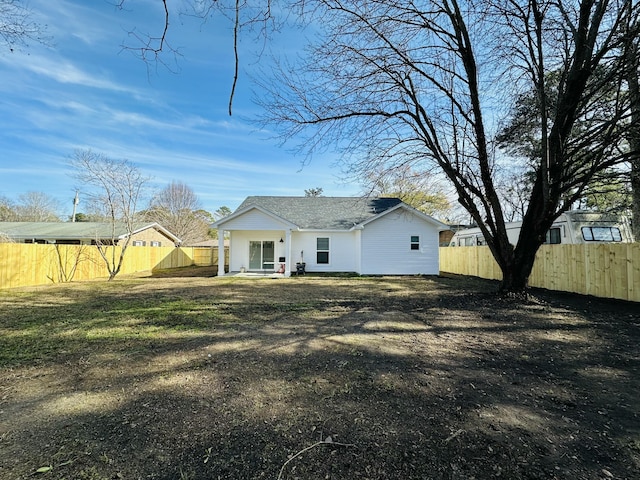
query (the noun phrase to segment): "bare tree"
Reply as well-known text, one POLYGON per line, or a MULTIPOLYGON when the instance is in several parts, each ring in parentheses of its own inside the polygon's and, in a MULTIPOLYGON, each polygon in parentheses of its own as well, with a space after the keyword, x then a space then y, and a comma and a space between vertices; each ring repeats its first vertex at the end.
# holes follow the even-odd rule
MULTIPOLYGON (((228 103, 228 113, 232 116, 233 104, 239 76, 240 57, 238 45, 241 32, 250 32, 256 35, 256 43, 265 42, 269 32, 278 30, 281 24, 277 21, 272 9, 274 0, 185 0, 186 8, 182 11, 173 11, 168 0, 161 0, 163 9, 163 19, 156 34, 143 34, 134 30, 128 33, 133 42, 122 45, 124 49, 133 53, 144 62, 160 64, 172 70, 172 66, 165 61, 164 56, 168 53, 173 56, 175 62, 180 53, 169 41, 169 29, 172 17, 181 14, 198 17, 204 20, 213 15, 219 14, 230 20, 233 31, 233 41, 234 69, 228 103)), ((123 9, 128 0, 119 0, 115 3, 118 8, 123 9)))
MULTIPOLYGON (((637 38, 628 44, 625 37, 624 44, 625 55, 623 61, 627 63, 625 71, 628 92, 622 92, 618 89, 610 89, 591 101, 591 111, 608 112, 618 101, 618 96, 622 93, 628 94, 631 118, 627 132, 627 144, 621 142, 620 147, 630 152, 635 151, 639 153, 629 157, 629 162, 597 173, 582 193, 583 197, 576 200, 577 204, 607 212, 630 213, 634 202, 640 210, 640 181, 634 179, 639 171, 640 143, 634 144, 634 129, 640 119, 640 98, 638 94, 638 79, 637 52, 631 55, 628 50, 636 48, 633 43, 637 38), (634 121, 634 114, 639 118, 634 121)), ((522 162, 510 167, 522 179, 506 183, 502 189, 504 200, 510 207, 515 199, 521 205, 519 219, 524 216, 535 178, 535 168, 542 155, 541 142, 540 105, 535 90, 519 95, 514 107, 508 116, 506 123, 500 130, 496 138, 498 147, 511 155, 522 159, 522 162)), ((551 91, 547 91, 546 102, 552 117, 557 107, 557 94, 558 76, 556 72, 551 72, 546 83, 551 86, 551 91)), ((578 131, 589 130, 592 119, 586 116, 578 119, 574 128, 578 131)), ((592 144, 586 143, 581 156, 588 158, 591 154, 592 144)), ((600 68, 595 74, 609 76, 611 72, 600 68)))
POLYGON ((17 221, 32 222, 56 222, 60 221, 59 213, 60 206, 58 201, 46 193, 33 191, 35 192, 28 192, 19 196, 18 201, 14 208, 17 221))
POLYGON ((640 13, 638 9, 634 11, 632 7, 632 2, 626 2, 627 11, 626 24, 623 30, 623 52, 625 65, 624 76, 627 83, 630 101, 631 117, 630 127, 627 138, 630 150, 632 154, 630 160, 631 167, 630 178, 630 186, 632 194, 632 226, 635 240, 640 242, 640 13))
POLYGON ((17 216, 14 203, 6 197, 0 197, 0 221, 4 222, 9 221, 15 221, 17 216))
POLYGON ((535 256, 552 222, 580 196, 595 174, 629 158, 629 152, 620 147, 629 124, 629 100, 623 89, 620 33, 625 5, 637 13, 639 3, 587 0, 499 0, 481 3, 462 0, 442 0, 397 2, 388 0, 306 0, 298 3, 324 35, 310 50, 307 58, 278 74, 271 84, 265 83, 271 95, 261 103, 268 111, 266 120, 280 127, 285 138, 303 135, 305 147, 312 151, 319 145, 332 142, 350 152, 353 170, 362 173, 387 169, 392 165, 410 164, 421 170, 437 164, 454 186, 461 203, 481 229, 502 272, 501 291, 519 294, 525 292, 535 256), (535 176, 517 245, 510 244, 505 227, 505 216, 495 177, 502 160, 496 156, 493 140, 497 116, 516 93, 534 88, 539 104, 542 154, 534 169, 535 176), (557 104, 552 115, 548 105, 548 72, 557 71, 557 104), (592 99, 618 92, 606 111, 599 110, 600 103, 592 99), (577 129, 576 119, 585 119, 577 129), (594 75, 601 68, 606 74, 594 75))
POLYGON ((17 47, 26 46, 28 41, 35 41, 39 43, 45 43, 49 40, 44 34, 46 27, 32 20, 32 13, 27 6, 23 4, 20 0, 0 0, 0 43, 9 48, 10 51, 14 51, 17 47))
POLYGON ((154 196, 148 209, 145 213, 145 217, 160 224, 181 239, 184 245, 190 245, 194 242, 208 238, 209 225, 213 220, 207 222, 205 213, 201 208, 200 201, 194 191, 185 183, 173 181, 154 196))
POLYGON ((87 245, 61 245, 56 243, 54 246, 55 250, 55 256, 58 266, 57 272, 47 277, 54 283, 65 283, 73 281, 76 272, 79 266, 83 263, 88 261, 92 261, 91 255, 88 254, 88 251, 91 247, 87 245))
POLYGON ((392 170, 381 172, 370 172, 366 179, 367 185, 367 193, 379 196, 387 196, 400 198, 403 202, 424 213, 439 218, 447 218, 451 210, 451 205, 443 189, 434 175, 428 172, 414 170, 408 165, 402 165, 392 170))
POLYGON ((96 245, 105 263, 111 281, 119 273, 135 227, 137 208, 145 187, 148 181, 135 166, 126 160, 114 160, 102 154, 95 153, 90 150, 78 150, 74 154, 70 164, 75 171, 74 176, 81 184, 79 189, 92 203, 95 209, 100 209, 111 226, 111 238, 106 241, 100 238, 96 238, 96 245), (122 227, 126 231, 126 237, 119 241, 119 232, 122 227), (119 249, 113 248, 117 244, 119 249))

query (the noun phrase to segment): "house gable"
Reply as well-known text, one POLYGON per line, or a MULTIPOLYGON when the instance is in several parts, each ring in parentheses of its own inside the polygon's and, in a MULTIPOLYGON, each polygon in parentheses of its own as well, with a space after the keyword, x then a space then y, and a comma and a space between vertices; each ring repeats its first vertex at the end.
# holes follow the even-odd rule
POLYGON ((359 227, 364 227, 368 224, 379 220, 385 216, 395 212, 396 213, 402 212, 407 214, 416 216, 419 219, 432 225, 440 231, 445 230, 450 230, 449 226, 420 211, 415 209, 404 203, 401 203, 381 213, 374 217, 367 219, 366 221, 359 225, 359 227))
POLYGON ((226 230, 275 230, 296 229, 296 225, 280 217, 264 208, 253 206, 249 206, 246 208, 239 209, 231 215, 213 224, 212 226, 226 230))
MULTIPOLYGON (((179 245, 181 240, 163 227, 156 223, 136 229, 136 230, 132 232, 129 244, 147 246, 166 246, 179 245)), ((120 235, 120 240, 117 244, 123 244, 126 239, 127 235, 120 235)))

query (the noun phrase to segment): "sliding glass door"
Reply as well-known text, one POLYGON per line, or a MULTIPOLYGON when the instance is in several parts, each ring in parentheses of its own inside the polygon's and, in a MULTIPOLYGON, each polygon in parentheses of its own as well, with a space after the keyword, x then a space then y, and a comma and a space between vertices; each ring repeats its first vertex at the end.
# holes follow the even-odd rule
POLYGON ((275 248, 275 243, 272 241, 250 241, 249 248, 250 252, 249 270, 274 270, 275 248))

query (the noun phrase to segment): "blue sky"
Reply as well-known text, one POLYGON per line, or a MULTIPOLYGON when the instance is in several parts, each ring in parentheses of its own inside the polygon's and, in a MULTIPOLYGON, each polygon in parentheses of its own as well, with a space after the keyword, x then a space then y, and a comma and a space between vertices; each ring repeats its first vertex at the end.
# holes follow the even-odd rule
MULTIPOLYGON (((13 53, 4 48, 0 54, 0 196, 16 201, 21 194, 33 191, 46 193, 61 202, 63 216, 70 216, 75 187, 83 188, 73 177, 68 162, 76 149, 89 149, 116 159, 127 159, 152 178, 151 187, 162 188, 174 180, 188 184, 200 198, 203 208, 212 212, 224 205, 234 210, 247 195, 304 195, 304 189, 321 186, 328 197, 358 195, 359 185, 344 184, 335 157, 325 153, 315 156, 310 164, 302 167, 303 157, 297 157, 275 140, 271 132, 259 130, 252 121, 261 111, 253 103, 250 76, 257 68, 255 54, 262 47, 252 45, 253 37, 247 36, 241 40, 242 63, 233 116, 229 117, 227 107, 233 74, 232 35, 229 24, 221 19, 206 22, 188 17, 173 17, 168 40, 181 54, 174 65, 171 55, 163 57, 175 71, 159 66, 146 64, 122 48, 122 44, 136 45, 128 36, 131 31, 158 34, 162 25, 162 4, 157 0, 129 0, 122 12, 113 6, 114 0, 29 0, 36 22, 46 24, 51 46, 34 44, 13 53)), ((262 68, 269 59, 264 55, 260 60, 262 68)), ((281 39, 281 45, 291 44, 281 39)))

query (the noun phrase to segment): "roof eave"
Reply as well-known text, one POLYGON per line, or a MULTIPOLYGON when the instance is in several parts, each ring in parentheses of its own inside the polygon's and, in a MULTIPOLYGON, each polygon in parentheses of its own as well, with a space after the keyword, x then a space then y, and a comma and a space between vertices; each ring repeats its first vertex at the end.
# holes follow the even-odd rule
POLYGON ((448 230, 449 226, 422 212, 410 206, 403 202, 401 202, 395 206, 384 211, 366 220, 359 224, 360 228, 364 228, 365 225, 374 221, 386 215, 399 209, 403 209, 417 216, 430 223, 436 225, 439 231, 448 230))
MULTIPOLYGON (((172 240, 175 243, 182 243, 182 240, 158 223, 154 222, 132 232, 132 235, 139 232, 143 231, 149 228, 153 228, 172 240)), ((125 239, 126 234, 121 237, 125 239)))
POLYGON ((251 204, 241 210, 234 212, 226 217, 215 222, 209 225, 212 228, 217 228, 215 229, 224 228, 224 224, 245 214, 250 211, 255 209, 272 218, 285 224, 292 230, 300 230, 299 226, 282 217, 259 205, 255 205, 251 204))

